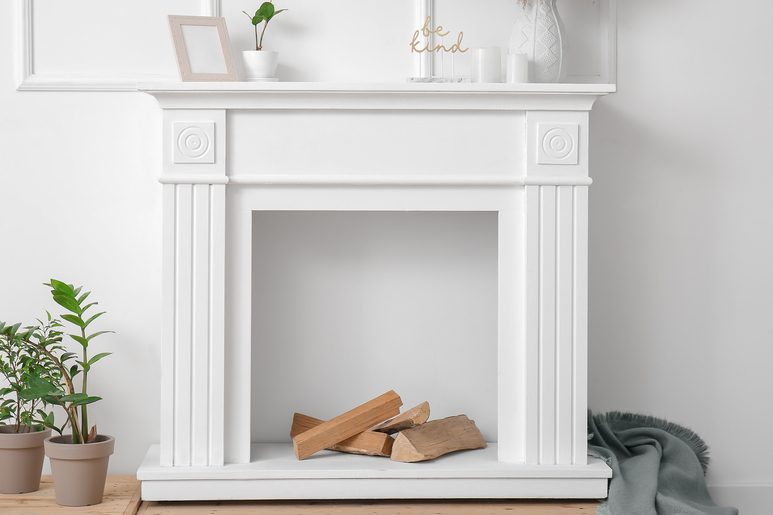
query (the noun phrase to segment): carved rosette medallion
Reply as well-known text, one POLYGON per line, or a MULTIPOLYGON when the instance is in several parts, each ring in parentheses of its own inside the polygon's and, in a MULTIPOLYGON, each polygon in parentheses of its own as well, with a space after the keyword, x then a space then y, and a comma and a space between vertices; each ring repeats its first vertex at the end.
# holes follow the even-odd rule
POLYGON ((200 163, 211 164, 215 162, 214 155, 214 122, 199 122, 195 123, 185 122, 173 122, 174 137, 173 141, 174 149, 174 164, 189 164, 200 163))
POLYGON ((577 165, 579 157, 578 147, 579 143, 579 126, 574 124, 550 124, 540 123, 538 129, 538 140, 539 143, 537 164, 554 164, 577 165))

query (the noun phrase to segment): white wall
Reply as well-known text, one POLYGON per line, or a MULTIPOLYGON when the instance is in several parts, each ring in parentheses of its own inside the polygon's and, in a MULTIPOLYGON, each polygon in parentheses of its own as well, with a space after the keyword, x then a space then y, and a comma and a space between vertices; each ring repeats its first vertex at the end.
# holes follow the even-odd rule
MULTIPOLYGON (((597 102, 591 117, 591 141, 590 284, 590 406, 598 412, 613 409, 644 412, 690 426, 710 444, 712 460, 708 481, 712 485, 767 484, 767 511, 773 503, 773 451, 768 441, 773 418, 772 330, 773 248, 773 210, 767 196, 773 187, 770 117, 773 111, 770 83, 773 78, 773 34, 768 27, 773 5, 759 3, 748 12, 722 1, 645 2, 620 0, 618 35, 619 92, 597 102)), ((739 495, 725 501, 741 506, 756 494, 721 489, 719 495, 739 495)))
MULTIPOLYGON (((768 437, 773 420, 770 396, 773 391, 770 296, 773 286, 772 210, 764 195, 771 189, 770 131, 773 32, 766 26, 773 17, 773 5, 758 3, 741 11, 720 0, 649 1, 619 0, 619 92, 599 101, 592 112, 590 296, 590 406, 596 411, 615 409, 651 413, 692 427, 710 444, 713 462, 708 479, 723 502, 749 508, 773 505, 773 456, 768 437)), ((106 398, 91 411, 101 431, 115 435, 119 441, 110 472, 133 473, 150 444, 158 440, 160 221, 159 149, 160 111, 152 98, 138 93, 16 92, 14 77, 14 1, 0 4, 0 229, 5 247, 0 254, 0 321, 28 321, 54 307, 41 283, 53 277, 88 286, 108 313, 100 327, 117 331, 96 344, 99 350, 115 351, 91 375, 91 391, 106 398)), ((115 17, 128 6, 73 0, 65 11, 52 0, 35 0, 42 29, 35 36, 38 72, 60 72, 61 68, 98 73, 175 74, 165 27, 157 18, 166 12, 182 14, 201 3, 176 0, 133 2, 124 24, 115 17), (123 51, 124 66, 104 58, 100 45, 123 51), (46 12, 63 16, 61 25, 45 23, 46 12), (91 26, 96 36, 84 40, 83 32, 91 26)), ((346 66, 331 56, 338 46, 323 37, 359 24, 368 13, 382 14, 384 3, 347 3, 337 22, 314 22, 312 2, 297 0, 283 22, 286 33, 298 36, 287 51, 303 63, 313 58, 331 66, 298 70, 292 61, 285 65, 286 78, 353 79, 350 63, 365 62, 358 52, 348 48, 346 66), (308 37, 314 40, 305 48, 299 43, 308 37)), ((395 81, 410 73, 411 58, 386 52, 382 66, 361 66, 363 80, 386 80, 385 66, 395 81)), ((229 26, 235 43, 246 38, 230 13, 229 26)), ((391 17, 376 18, 382 29, 406 24, 391 17)), ((274 29, 278 45, 285 37, 278 17, 274 29)), ((375 38, 390 45, 388 33, 375 38)))
POLYGON ((15 92, 13 52, 12 2, 1 2, 0 7, 0 169, 0 233, 7 249, 0 253, 0 279, 2 283, 0 321, 33 323, 37 317, 45 317, 45 310, 61 313, 43 283, 53 278, 84 286, 108 313, 93 325, 116 333, 95 339, 89 352, 115 352, 97 364, 89 377, 89 393, 106 399, 90 407, 90 418, 102 433, 114 435, 118 440, 116 455, 111 464, 112 473, 129 473, 136 468, 151 442, 158 440, 159 415, 158 390, 159 385, 160 269, 160 192, 157 180, 160 151, 157 135, 161 125, 156 101, 139 94, 83 93, 21 93, 15 92))

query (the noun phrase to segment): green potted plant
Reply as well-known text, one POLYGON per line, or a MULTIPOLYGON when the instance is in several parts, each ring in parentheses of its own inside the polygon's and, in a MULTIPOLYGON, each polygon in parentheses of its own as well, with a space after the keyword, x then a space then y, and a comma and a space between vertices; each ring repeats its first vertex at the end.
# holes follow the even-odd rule
MULTIPOLYGON (((54 301, 69 312, 60 317, 73 326, 76 331, 67 335, 81 346, 82 352, 79 361, 76 353, 68 351, 62 344, 65 333, 57 330, 50 331, 47 338, 37 340, 27 339, 22 340, 49 360, 56 369, 56 374, 45 377, 31 377, 29 388, 20 394, 29 398, 37 397, 51 404, 59 405, 65 412, 66 422, 59 428, 49 418, 43 421, 46 426, 60 434, 44 441, 45 453, 50 459, 57 503, 66 506, 83 506, 101 503, 103 496, 109 457, 113 452, 115 440, 112 436, 98 434, 95 425, 89 426, 88 406, 102 398, 88 395, 88 376, 93 364, 110 354, 106 352, 89 357, 89 346, 93 339, 110 331, 88 332, 90 324, 106 312, 86 313, 97 304, 89 299, 90 292, 81 293, 82 289, 53 279, 49 284, 54 301), (68 425, 72 429, 69 435, 62 434, 68 425), (77 388, 76 380, 80 380, 80 392, 77 388)), ((66 328, 63 324, 56 321, 57 327, 66 328)))
POLYGON ((11 494, 32 492, 39 489, 44 455, 44 440, 51 436, 51 429, 44 426, 54 422, 53 412, 45 413, 46 403, 41 396, 27 395, 28 391, 35 380, 47 377, 57 381, 58 370, 52 361, 25 342, 32 340, 39 342, 46 341, 56 324, 49 316, 48 324, 21 329, 21 324, 10 325, 0 322, 0 374, 5 380, 6 387, 0 389, 0 465, 0 493, 11 494))
POLYGON ((270 21, 278 14, 288 9, 284 9, 276 10, 271 0, 262 3, 253 16, 243 10, 245 15, 249 18, 254 28, 255 40, 255 50, 243 51, 243 59, 247 81, 276 81, 275 75, 278 62, 278 52, 263 49, 263 41, 266 30, 270 21), (258 38, 258 26, 262 23, 262 29, 258 38))

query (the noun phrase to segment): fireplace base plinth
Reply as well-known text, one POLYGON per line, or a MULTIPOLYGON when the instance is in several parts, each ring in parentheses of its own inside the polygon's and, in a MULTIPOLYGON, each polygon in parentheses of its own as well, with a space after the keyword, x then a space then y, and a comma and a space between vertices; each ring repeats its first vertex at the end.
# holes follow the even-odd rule
POLYGON ((453 453, 428 462, 410 464, 393 462, 385 458, 349 455, 330 451, 323 451, 303 461, 296 460, 291 444, 253 444, 251 464, 227 464, 221 467, 161 467, 159 445, 152 446, 137 474, 142 484, 142 499, 151 501, 172 500, 186 501, 230 499, 234 500, 387 499, 501 499, 519 498, 592 499, 605 498, 611 470, 600 460, 589 458, 588 465, 532 465, 498 462, 497 457, 497 443, 491 443, 486 449, 453 453))

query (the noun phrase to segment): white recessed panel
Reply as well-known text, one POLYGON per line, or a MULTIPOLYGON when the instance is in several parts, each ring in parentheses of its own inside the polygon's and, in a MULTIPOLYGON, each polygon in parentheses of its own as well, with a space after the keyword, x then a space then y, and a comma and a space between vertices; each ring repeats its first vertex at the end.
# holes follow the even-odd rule
POLYGON ((326 173, 338 175, 359 174, 446 175, 450 173, 461 173, 471 175, 506 175, 516 173, 523 160, 521 151, 512 143, 524 139, 523 113, 466 111, 451 112, 409 112, 377 111, 366 117, 357 112, 329 111, 302 112, 298 111, 232 111, 228 118, 230 145, 241 149, 229 159, 229 175, 238 176, 246 173, 322 175, 326 173))
POLYGON ((35 74, 58 75, 177 77, 177 69, 167 21, 167 14, 190 15, 202 15, 202 2, 186 0, 133 0, 129 4, 99 0, 32 0, 33 61, 35 74))

